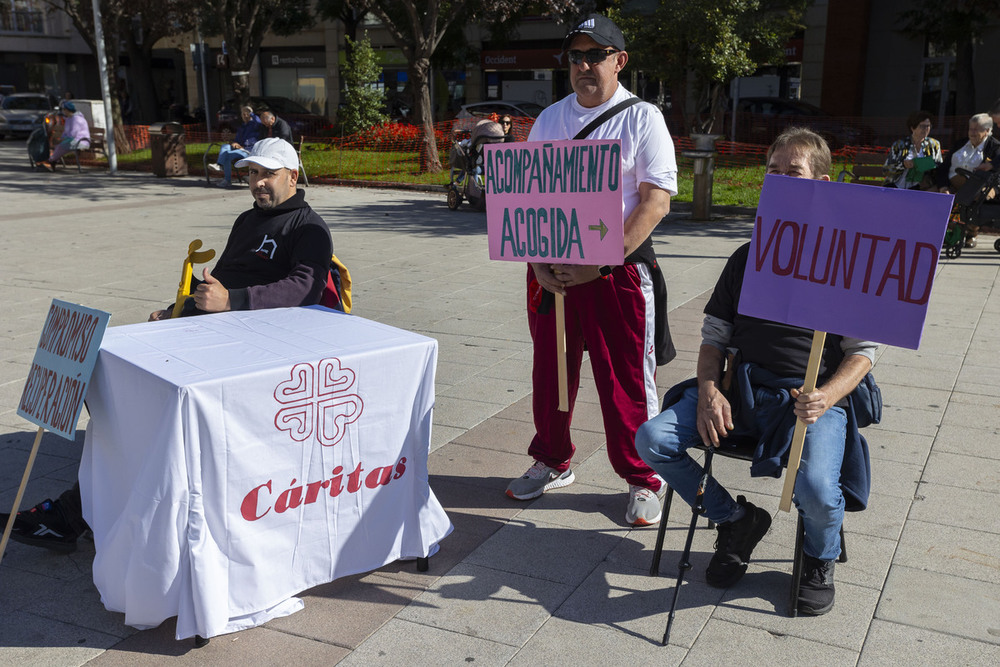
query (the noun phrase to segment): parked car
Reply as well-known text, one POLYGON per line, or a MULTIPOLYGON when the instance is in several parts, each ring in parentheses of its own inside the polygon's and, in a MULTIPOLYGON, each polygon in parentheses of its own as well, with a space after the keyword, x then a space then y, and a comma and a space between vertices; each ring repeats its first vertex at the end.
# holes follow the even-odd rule
POLYGON ((9 136, 21 136, 26 137, 36 129, 43 126, 45 116, 56 107, 56 102, 49 95, 34 93, 16 93, 5 96, 0 104, 0 139, 9 136))
POLYGON ((453 134, 467 134, 473 129, 477 122, 493 114, 500 116, 509 115, 513 117, 536 118, 544 107, 534 102, 509 100, 491 100, 463 105, 456 115, 452 130, 453 134))
MULTIPOLYGON (((810 128, 825 138, 834 150, 847 145, 872 145, 874 138, 874 129, 852 119, 833 116, 815 105, 792 99, 765 97, 739 98, 737 109, 735 141, 748 143, 769 144, 788 126, 801 126, 810 128)), ((731 116, 727 114, 725 125, 720 131, 725 134, 732 132, 731 116)))
MULTIPOLYGON (((288 122, 292 129, 293 137, 297 139, 303 136, 320 136, 332 129, 332 124, 328 118, 311 112, 299 103, 286 97, 270 96, 250 97, 251 105, 257 114, 262 109, 267 108, 274 112, 276 116, 288 122)), ((237 101, 233 98, 226 100, 223 106, 217 113, 216 120, 219 130, 227 129, 234 132, 241 122, 237 101)))

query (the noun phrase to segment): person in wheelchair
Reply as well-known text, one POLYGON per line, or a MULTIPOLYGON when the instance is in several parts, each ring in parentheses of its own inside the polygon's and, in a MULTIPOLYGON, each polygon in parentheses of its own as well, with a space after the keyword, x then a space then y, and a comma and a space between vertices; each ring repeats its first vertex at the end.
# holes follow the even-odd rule
MULTIPOLYGON (((973 181, 976 185, 980 184, 997 169, 996 164, 1000 143, 992 134, 994 123, 989 113, 981 113, 970 117, 968 129, 968 139, 960 142, 950 151, 944 161, 936 170, 935 177, 940 192, 956 194, 968 182, 973 181)), ((966 223, 964 243, 965 247, 975 247, 979 226, 971 223, 966 223)))
MULTIPOLYGON (((706 307, 696 378, 669 391, 663 411, 638 429, 635 446, 641 458, 692 506, 704 469, 686 451, 701 444, 725 448, 729 438, 749 437, 765 446, 751 468, 752 475, 779 476, 796 416, 808 424, 802 459, 794 489, 794 501, 804 523, 804 564, 797 606, 801 613, 816 615, 828 613, 834 602, 834 564, 841 552, 840 532, 845 509, 864 509, 870 481, 866 444, 851 424, 853 412, 847 399, 873 366, 876 343, 827 334, 816 390, 804 394, 801 389, 811 346, 812 330, 741 315, 737 311, 750 243, 744 244, 730 257, 706 307)), ((753 550, 770 528, 771 514, 740 496, 735 500, 715 479, 709 478, 702 501, 706 516, 717 524, 718 540, 706 573, 708 584, 726 589, 742 579, 753 550)), ((767 173, 829 181, 830 151, 823 138, 804 127, 785 130, 768 150, 767 173)))

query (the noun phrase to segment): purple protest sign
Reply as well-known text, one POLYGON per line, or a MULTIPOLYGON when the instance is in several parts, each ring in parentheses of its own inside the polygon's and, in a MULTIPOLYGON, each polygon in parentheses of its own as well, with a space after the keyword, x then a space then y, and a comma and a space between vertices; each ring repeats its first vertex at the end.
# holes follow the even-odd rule
POLYGON ((738 309, 741 314, 799 326, 914 349, 919 346, 937 262, 953 201, 952 195, 767 175, 762 190, 738 309))
POLYGON ((489 255, 494 260, 600 265, 621 265, 624 261, 623 202, 621 187, 621 144, 619 140, 567 140, 561 141, 507 143, 484 146, 483 175, 485 183, 489 255))

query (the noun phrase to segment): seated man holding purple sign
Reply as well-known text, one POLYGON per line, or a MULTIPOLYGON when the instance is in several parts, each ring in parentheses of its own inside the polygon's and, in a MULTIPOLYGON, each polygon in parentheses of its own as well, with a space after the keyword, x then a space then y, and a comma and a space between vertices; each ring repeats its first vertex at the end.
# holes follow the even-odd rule
MULTIPOLYGON (((747 316, 737 312, 749 250, 749 242, 732 254, 706 307, 696 378, 672 388, 664 399, 664 411, 640 427, 635 439, 638 453, 688 504, 694 504, 703 469, 686 451, 696 445, 726 446, 730 438, 748 437, 759 443, 751 471, 752 476, 781 476, 796 417, 808 425, 802 459, 794 489, 794 501, 804 523, 804 563, 798 603, 798 611, 816 616, 831 611, 834 600, 834 564, 841 550, 840 532, 845 510, 865 509, 870 482, 867 445, 857 430, 862 418, 860 405, 856 416, 852 394, 872 367, 876 343, 831 334, 826 337, 816 390, 806 393, 801 392, 813 335, 811 330, 747 316)), ((716 480, 709 478, 702 501, 708 518, 718 524, 716 551, 706 571, 708 584, 726 589, 739 581, 747 569, 750 554, 771 526, 771 515, 740 496, 735 501, 716 480)), ((829 181, 830 151, 824 139, 808 129, 792 128, 782 133, 768 150, 767 173, 829 181)))

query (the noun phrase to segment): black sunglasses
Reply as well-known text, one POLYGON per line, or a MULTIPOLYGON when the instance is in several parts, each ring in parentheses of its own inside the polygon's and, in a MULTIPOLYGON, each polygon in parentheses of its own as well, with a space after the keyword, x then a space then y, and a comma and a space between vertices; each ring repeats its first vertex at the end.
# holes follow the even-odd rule
POLYGON ((593 65, 599 64, 612 54, 620 52, 616 49, 598 49, 596 48, 585 51, 577 50, 571 50, 567 51, 569 62, 575 65, 580 65, 585 58, 587 63, 593 65))

